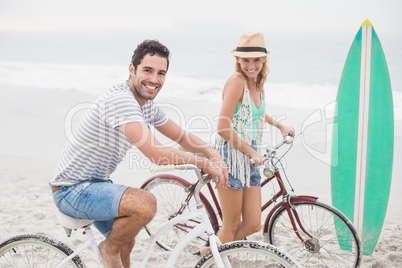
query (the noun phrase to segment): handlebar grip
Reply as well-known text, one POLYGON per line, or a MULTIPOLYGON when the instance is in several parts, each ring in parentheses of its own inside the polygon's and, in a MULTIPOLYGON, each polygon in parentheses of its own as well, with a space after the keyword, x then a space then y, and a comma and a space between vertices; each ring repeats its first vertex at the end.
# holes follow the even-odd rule
POLYGON ((289 144, 293 142, 294 138, 295 137, 290 136, 290 134, 284 137, 284 143, 289 144))
POLYGON ((151 165, 149 169, 151 173, 162 172, 168 171, 172 171, 175 170, 175 165, 151 165))

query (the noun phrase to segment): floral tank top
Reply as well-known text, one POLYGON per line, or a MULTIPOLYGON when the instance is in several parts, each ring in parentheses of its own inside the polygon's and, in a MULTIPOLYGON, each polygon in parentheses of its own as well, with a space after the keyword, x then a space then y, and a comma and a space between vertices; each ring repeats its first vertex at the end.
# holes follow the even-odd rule
MULTIPOLYGON (((217 135, 215 141, 214 148, 218 150, 221 155, 225 160, 230 174, 235 178, 239 179, 243 185, 250 187, 250 159, 248 155, 238 150, 225 141, 221 136, 217 135)), ((242 101, 240 107, 234 115, 232 120, 231 125, 235 132, 243 141, 249 145, 252 143, 253 129, 253 117, 251 100, 249 90, 246 82, 244 89, 242 101)), ((264 124, 265 110, 258 118, 256 124, 256 137, 257 149, 261 143, 264 124)), ((263 93, 261 101, 264 102, 264 95, 263 93)), ((238 72, 231 75, 241 75, 238 72)))

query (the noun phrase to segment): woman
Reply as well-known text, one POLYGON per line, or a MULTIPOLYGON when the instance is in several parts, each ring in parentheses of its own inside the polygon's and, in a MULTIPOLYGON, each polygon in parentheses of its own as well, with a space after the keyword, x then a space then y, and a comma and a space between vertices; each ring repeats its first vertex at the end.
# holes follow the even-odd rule
POLYGON ((224 87, 220 115, 217 128, 219 134, 215 143, 215 147, 222 155, 229 169, 229 180, 227 188, 217 189, 223 213, 223 225, 219 233, 219 237, 222 243, 241 239, 260 230, 261 226, 261 179, 259 170, 256 165, 264 164, 264 156, 256 150, 261 141, 264 122, 276 127, 280 130, 283 136, 288 135, 294 136, 294 129, 277 122, 271 117, 265 113, 264 92, 263 86, 268 76, 267 56, 270 52, 266 50, 263 33, 242 33, 237 49, 230 51, 236 58, 236 72, 229 77, 224 87), (254 164, 249 163, 251 158, 254 164))

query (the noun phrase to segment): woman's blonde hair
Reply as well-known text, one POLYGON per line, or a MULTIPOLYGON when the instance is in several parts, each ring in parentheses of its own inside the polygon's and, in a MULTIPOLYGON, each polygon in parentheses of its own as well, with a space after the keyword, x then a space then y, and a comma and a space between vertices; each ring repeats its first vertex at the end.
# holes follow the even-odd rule
MULTIPOLYGON (((260 61, 263 61, 262 69, 261 70, 257 77, 257 81, 256 86, 257 92, 262 93, 264 90, 263 86, 267 79, 268 73, 269 73, 269 69, 267 63, 267 58, 265 55, 264 57, 260 57, 260 61)), ((247 86, 250 90, 252 83, 247 76, 243 71, 241 68, 240 62, 239 64, 237 60, 236 61, 235 66, 236 72, 240 73, 244 78, 246 80, 247 86)))

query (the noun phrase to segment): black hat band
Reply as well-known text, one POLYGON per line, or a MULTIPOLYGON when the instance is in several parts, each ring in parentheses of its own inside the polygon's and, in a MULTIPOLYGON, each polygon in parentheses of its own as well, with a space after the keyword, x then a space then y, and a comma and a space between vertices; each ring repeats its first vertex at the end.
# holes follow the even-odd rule
POLYGON ((236 50, 238 52, 260 52, 267 53, 267 50, 265 48, 261 47, 237 47, 236 50))

